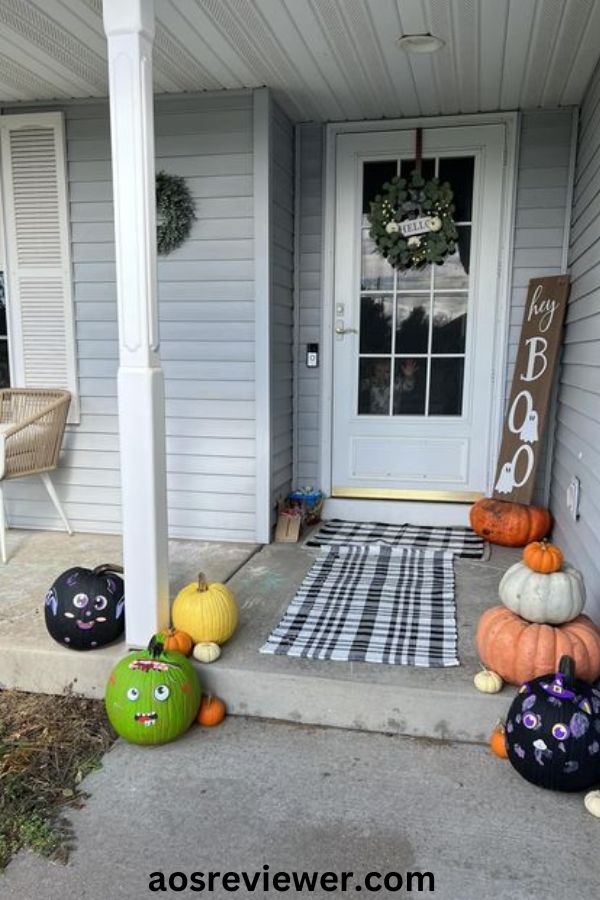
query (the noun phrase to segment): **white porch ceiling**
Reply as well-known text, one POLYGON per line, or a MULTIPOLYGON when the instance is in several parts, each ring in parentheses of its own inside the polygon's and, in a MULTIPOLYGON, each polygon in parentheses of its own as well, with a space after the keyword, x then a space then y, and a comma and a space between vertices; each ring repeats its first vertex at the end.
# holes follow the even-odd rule
MULTIPOLYGON (((600 0, 156 0, 157 25, 154 56, 156 93, 171 93, 270 86, 294 120, 335 120, 444 114, 579 104, 600 55, 600 0), (446 47, 433 56, 406 56, 394 43, 402 33, 432 32, 446 41, 446 47)), ((106 47, 101 18, 101 0, 0 0, 0 101, 62 100, 68 98, 102 97, 107 95, 106 47)))

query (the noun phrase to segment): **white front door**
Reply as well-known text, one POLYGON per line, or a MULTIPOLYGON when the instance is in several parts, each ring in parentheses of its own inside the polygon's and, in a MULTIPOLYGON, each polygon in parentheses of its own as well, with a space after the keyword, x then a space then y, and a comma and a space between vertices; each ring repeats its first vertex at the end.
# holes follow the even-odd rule
POLYGON ((332 496, 467 501, 490 486, 493 396, 502 387, 494 382, 495 325, 497 320, 505 134, 504 125, 429 128, 423 132, 423 175, 449 181, 454 191, 459 240, 456 252, 441 265, 429 265, 420 270, 397 271, 378 254, 369 236, 369 202, 393 175, 408 175, 414 167, 415 130, 341 134, 337 136, 335 244, 335 308, 332 467, 332 496))

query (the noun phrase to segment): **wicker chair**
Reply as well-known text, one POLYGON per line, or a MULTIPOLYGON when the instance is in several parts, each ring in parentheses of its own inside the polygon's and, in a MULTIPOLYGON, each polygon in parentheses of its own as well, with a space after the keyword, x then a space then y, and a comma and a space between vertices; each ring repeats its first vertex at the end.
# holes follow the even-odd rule
POLYGON ((39 475, 68 533, 73 534, 53 485, 49 473, 57 467, 71 396, 68 391, 49 389, 14 389, 0 389, 0 548, 2 563, 6 562, 6 543, 5 536, 6 524, 2 480, 34 475, 39 475))

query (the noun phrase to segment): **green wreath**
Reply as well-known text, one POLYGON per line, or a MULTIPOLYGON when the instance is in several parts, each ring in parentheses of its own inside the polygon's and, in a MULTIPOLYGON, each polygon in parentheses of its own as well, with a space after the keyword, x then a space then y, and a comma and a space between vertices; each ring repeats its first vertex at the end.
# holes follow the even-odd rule
POLYGON ((195 204, 184 177, 168 174, 161 170, 156 177, 157 244, 157 250, 160 255, 167 255, 180 246, 189 235, 195 217, 195 204))
POLYGON ((371 203, 368 218, 371 227, 370 234, 379 252, 397 269, 421 268, 431 263, 442 264, 446 256, 455 252, 458 234, 453 218, 454 209, 452 188, 448 182, 441 183, 437 177, 426 181, 418 171, 413 171, 409 179, 396 176, 384 184, 382 190, 371 203))

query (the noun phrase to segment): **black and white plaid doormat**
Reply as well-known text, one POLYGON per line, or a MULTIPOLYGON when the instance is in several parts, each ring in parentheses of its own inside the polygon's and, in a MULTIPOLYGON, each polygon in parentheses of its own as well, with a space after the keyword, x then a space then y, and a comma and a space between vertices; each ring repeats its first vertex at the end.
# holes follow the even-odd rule
POLYGON ((307 540, 306 545, 310 546, 382 544, 391 546, 450 551, 459 557, 479 559, 483 557, 487 543, 468 527, 441 527, 406 525, 393 525, 370 522, 353 522, 334 519, 322 523, 318 531, 307 540))
POLYGON ((323 548, 280 622, 261 649, 261 653, 320 659, 359 661, 428 667, 443 667, 460 665, 457 655, 457 630, 454 597, 454 554, 447 552, 409 549, 373 545, 323 548))

